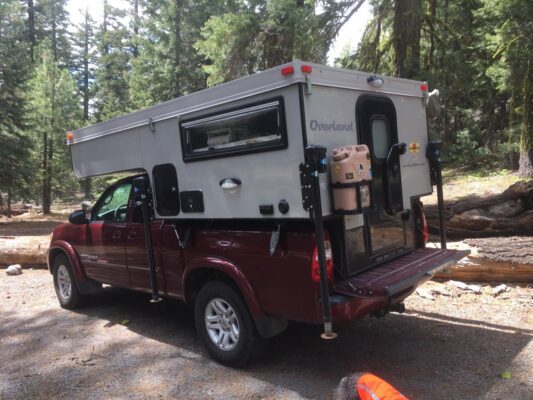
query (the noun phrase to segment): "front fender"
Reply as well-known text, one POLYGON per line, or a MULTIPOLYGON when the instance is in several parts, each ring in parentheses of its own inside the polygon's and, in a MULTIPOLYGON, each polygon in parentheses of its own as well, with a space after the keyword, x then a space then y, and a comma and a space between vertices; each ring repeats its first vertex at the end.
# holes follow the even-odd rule
POLYGON ((188 292, 186 287, 190 274, 196 270, 202 269, 215 270, 221 272, 227 276, 236 284, 247 304, 252 315, 255 319, 263 317, 264 315, 253 289, 243 272, 235 265, 226 259, 215 257, 201 257, 194 259, 186 267, 182 279, 182 286, 184 290, 184 294, 188 292))
POLYGON ((71 244, 63 240, 53 240, 48 250, 47 256, 48 270, 52 273, 53 262, 53 258, 58 251, 65 253, 69 259, 73 271, 75 275, 76 280, 79 285, 89 281, 82 267, 77 253, 74 249, 71 244))

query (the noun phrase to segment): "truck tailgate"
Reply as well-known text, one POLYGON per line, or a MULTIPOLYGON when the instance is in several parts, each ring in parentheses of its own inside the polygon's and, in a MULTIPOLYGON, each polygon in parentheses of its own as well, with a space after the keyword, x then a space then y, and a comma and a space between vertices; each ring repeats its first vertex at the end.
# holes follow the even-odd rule
POLYGON ((430 279, 434 274, 451 265, 469 254, 469 250, 446 250, 426 248, 421 248, 391 260, 345 280, 335 282, 333 288, 334 292, 349 296, 388 296, 391 305, 404 299, 420 285, 430 279))

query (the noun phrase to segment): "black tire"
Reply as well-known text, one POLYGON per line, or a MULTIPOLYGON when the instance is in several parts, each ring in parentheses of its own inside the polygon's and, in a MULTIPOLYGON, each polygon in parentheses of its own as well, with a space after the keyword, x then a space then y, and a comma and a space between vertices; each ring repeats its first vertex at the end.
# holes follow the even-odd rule
POLYGON ((254 323, 247 306, 238 292, 228 284, 218 281, 210 281, 202 287, 196 299, 194 313, 197 332, 209 353, 214 359, 225 365, 237 367, 245 364, 263 348, 264 341, 257 333, 254 323), (225 343, 217 344, 212 336, 218 330, 224 339, 228 336, 228 349, 221 348, 225 343), (219 320, 212 323, 221 325, 221 328, 208 329, 207 314, 219 320), (235 314, 238 327, 237 342, 235 339, 234 322, 226 323, 229 321, 236 321, 230 317, 224 320, 222 315, 227 316, 235 314), (227 314, 216 313, 214 305, 216 304, 215 300, 221 300, 218 304, 226 307, 227 314))
POLYGON ((63 254, 61 254, 55 257, 53 265, 53 278, 55 291, 61 307, 67 309, 75 309, 83 304, 84 296, 79 291, 72 268, 71 264, 67 256, 63 254), (67 286, 70 281, 70 290, 67 290, 67 286))

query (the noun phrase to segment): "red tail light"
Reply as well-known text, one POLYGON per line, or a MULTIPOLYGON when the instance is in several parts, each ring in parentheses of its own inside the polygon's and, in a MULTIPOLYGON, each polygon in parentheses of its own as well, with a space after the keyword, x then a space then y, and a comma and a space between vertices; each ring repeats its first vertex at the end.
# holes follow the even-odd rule
MULTIPOLYGON (((326 261, 327 278, 329 282, 333 282, 333 264, 331 244, 330 240, 326 239, 324 242, 325 247, 326 261)), ((318 257, 318 250, 316 246, 315 247, 313 253, 311 267, 311 277, 314 282, 320 282, 320 271, 318 257)))

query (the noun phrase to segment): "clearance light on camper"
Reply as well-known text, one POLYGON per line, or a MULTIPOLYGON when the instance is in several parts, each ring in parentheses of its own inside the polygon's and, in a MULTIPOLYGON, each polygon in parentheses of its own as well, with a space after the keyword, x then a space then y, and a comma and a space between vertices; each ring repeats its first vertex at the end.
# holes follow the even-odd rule
POLYGON ((428 85, 426 83, 422 83, 420 86, 421 91, 423 92, 427 92, 428 90, 428 85))
POLYGON ((72 142, 74 138, 74 134, 71 132, 67 132, 66 137, 69 142, 72 142))
POLYGON ((371 86, 375 88, 379 88, 383 86, 384 82, 385 81, 381 78, 375 75, 371 75, 371 76, 367 78, 367 83, 371 86))
POLYGON ((308 65, 302 65, 301 68, 302 73, 306 74, 310 74, 312 71, 312 66, 308 65))
POLYGON ((285 67, 281 69, 281 73, 283 76, 287 76, 293 74, 294 72, 294 68, 291 64, 290 66, 285 67))

